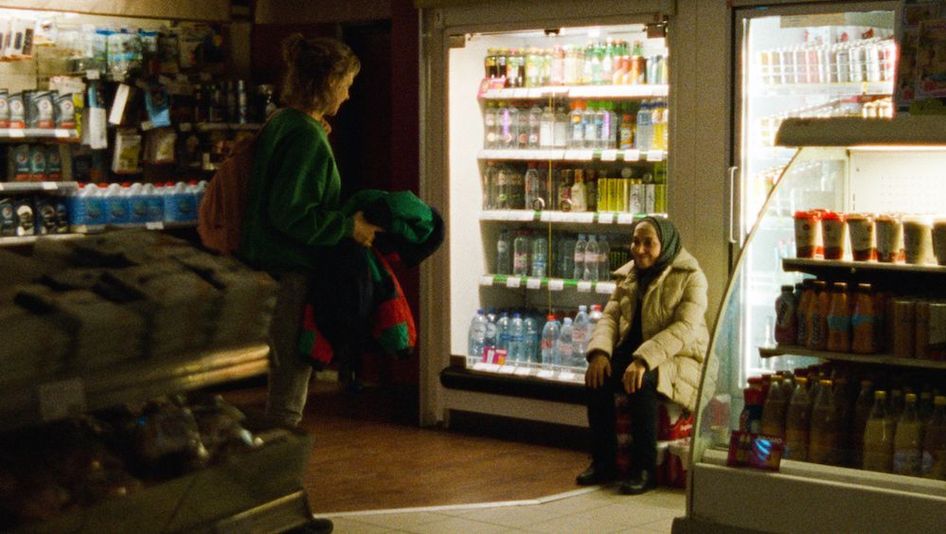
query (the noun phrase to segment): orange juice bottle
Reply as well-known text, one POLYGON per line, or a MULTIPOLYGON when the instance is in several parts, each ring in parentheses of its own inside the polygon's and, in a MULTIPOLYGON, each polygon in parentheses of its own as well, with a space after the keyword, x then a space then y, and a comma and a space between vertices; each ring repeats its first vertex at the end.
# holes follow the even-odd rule
POLYGON ((920 476, 920 462, 922 431, 916 408, 917 396, 913 392, 905 395, 905 404, 903 412, 897 423, 894 440, 893 473, 915 476, 920 476))
POLYGON ((826 346, 827 350, 835 352, 848 352, 850 348, 850 311, 848 306, 847 289, 847 283, 837 282, 831 288, 829 310, 826 317, 827 327, 827 337, 826 346))
POLYGON ((830 296, 827 290, 827 283, 823 281, 815 281, 815 288, 816 295, 809 306, 809 311, 807 315, 808 327, 808 337, 807 348, 817 350, 824 350, 827 345, 827 317, 830 307, 830 296))
POLYGON ((832 387, 832 380, 823 378, 820 382, 819 393, 812 410, 811 421, 811 427, 809 443, 809 461, 816 463, 827 464, 835 463, 836 452, 838 448, 839 426, 832 387))
POLYGON ((869 354, 877 351, 876 345, 875 322, 874 300, 871 294, 871 285, 859 283, 856 290, 854 308, 851 319, 852 338, 851 343, 851 351, 860 354, 869 354))
POLYGON ((892 465, 894 438, 893 433, 887 422, 887 399, 886 392, 882 390, 874 391, 874 402, 869 419, 866 424, 863 441, 862 464, 863 469, 884 472, 891 472, 892 465))
POLYGON ((787 409, 785 432, 785 446, 783 457, 789 459, 803 461, 808 460, 808 448, 811 412, 812 407, 807 388, 807 377, 800 376, 795 379, 796 385, 787 409))
POLYGON ((921 467, 922 476, 946 481, 946 396, 938 395, 934 399, 934 409, 933 414, 927 426, 924 437, 921 467))

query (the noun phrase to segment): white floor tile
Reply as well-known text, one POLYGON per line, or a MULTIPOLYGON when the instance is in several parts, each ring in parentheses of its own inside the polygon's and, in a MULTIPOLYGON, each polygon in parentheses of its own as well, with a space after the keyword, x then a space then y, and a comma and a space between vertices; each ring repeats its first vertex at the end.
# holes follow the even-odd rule
POLYGON ((416 534, 497 534, 515 531, 514 527, 496 525, 458 517, 451 517, 442 520, 414 527, 404 531, 416 534))
POLYGON ((381 514, 365 514, 348 517, 359 522, 384 528, 399 530, 409 530, 417 528, 433 522, 442 521, 449 517, 440 513, 426 512, 401 512, 403 513, 381 514))
POLYGON ((382 534, 395 532, 391 529, 364 523, 353 519, 345 518, 333 518, 332 520, 334 525, 333 532, 340 534, 382 534))

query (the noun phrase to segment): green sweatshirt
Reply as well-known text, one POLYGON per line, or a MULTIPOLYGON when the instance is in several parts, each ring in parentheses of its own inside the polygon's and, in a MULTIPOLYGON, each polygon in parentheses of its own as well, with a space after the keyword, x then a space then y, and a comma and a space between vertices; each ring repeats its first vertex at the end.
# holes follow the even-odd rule
POLYGON ((255 268, 270 269, 307 270, 315 264, 319 246, 331 246, 352 235, 353 218, 343 212, 340 200, 341 182, 335 160, 325 131, 317 121, 299 110, 284 109, 266 125, 257 142, 239 256, 255 268))

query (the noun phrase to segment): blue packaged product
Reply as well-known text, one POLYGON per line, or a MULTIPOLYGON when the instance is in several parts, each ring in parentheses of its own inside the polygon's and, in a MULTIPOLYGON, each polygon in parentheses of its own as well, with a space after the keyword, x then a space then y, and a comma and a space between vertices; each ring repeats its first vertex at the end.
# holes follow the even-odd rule
POLYGON ((17 219, 15 214, 15 210, 12 199, 8 198, 0 198, 0 236, 15 236, 17 227, 17 219))
POLYGON ((11 152, 10 159, 13 163, 13 181, 29 181, 31 176, 30 155, 30 145, 26 144, 22 144, 11 148, 11 152))
POLYGON ((57 234, 58 222, 58 217, 56 211, 55 199, 53 197, 37 196, 34 203, 35 217, 35 231, 37 235, 57 234))
POLYGON ((47 178, 47 151, 45 145, 31 145, 29 150, 30 174, 31 181, 45 181, 47 178))

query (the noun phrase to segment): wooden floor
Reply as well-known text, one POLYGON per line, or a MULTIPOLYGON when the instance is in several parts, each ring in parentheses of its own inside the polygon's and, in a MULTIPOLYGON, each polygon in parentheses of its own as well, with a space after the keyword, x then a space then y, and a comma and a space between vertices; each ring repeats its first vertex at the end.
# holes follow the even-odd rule
MULTIPOLYGON (((588 455, 580 449, 531 443, 526 439, 499 439, 439 429, 421 428, 416 425, 417 403, 416 389, 367 388, 357 393, 342 390, 334 383, 317 382, 311 393, 302 427, 315 437, 315 445, 303 480, 314 513, 321 513, 406 508, 514 500, 533 499, 576 489, 573 477, 586 466, 588 455)), ((226 398, 241 407, 258 410, 265 401, 265 386, 224 392, 226 398)))

